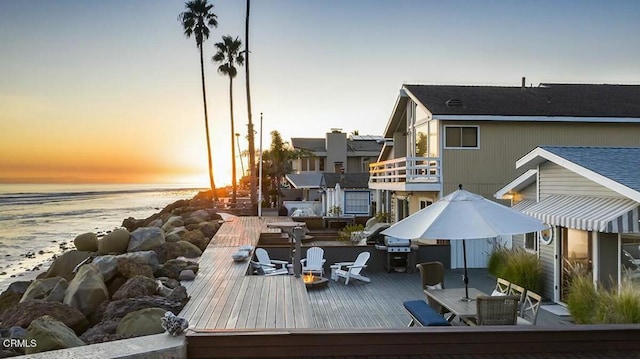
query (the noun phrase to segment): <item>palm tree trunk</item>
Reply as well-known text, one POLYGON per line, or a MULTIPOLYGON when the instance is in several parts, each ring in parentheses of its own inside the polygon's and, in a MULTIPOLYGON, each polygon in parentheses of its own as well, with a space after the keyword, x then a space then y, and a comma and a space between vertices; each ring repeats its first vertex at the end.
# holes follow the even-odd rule
POLYGON ((202 45, 199 45, 200 54, 201 76, 202 88, 204 109, 205 123, 206 140, 207 144, 208 164, 209 177, 211 190, 212 190, 213 200, 217 200, 218 198, 216 192, 216 190, 213 173, 212 158, 210 139, 208 120, 207 109, 207 104, 205 82, 204 70, 203 51, 202 45))
POLYGON ((231 201, 234 205, 236 202, 237 185, 236 176, 236 172, 235 149, 235 145, 234 140, 235 136, 234 123, 233 100, 233 77, 229 75, 230 79, 229 95, 230 101, 230 107, 231 129, 232 163, 232 199, 231 201))
POLYGON ((250 6, 250 0, 246 0, 246 7, 245 32, 245 72, 246 96, 248 119, 249 164, 250 190, 250 194, 252 209, 257 204, 256 175, 256 164, 254 138, 254 131, 252 119, 250 88, 249 51, 249 28, 250 6))

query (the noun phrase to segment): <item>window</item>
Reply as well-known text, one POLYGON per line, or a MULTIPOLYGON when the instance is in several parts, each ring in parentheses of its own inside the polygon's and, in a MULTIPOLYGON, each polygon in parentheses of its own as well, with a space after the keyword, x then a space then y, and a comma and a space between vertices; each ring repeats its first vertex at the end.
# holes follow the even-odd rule
POLYGON ((526 233, 525 236, 525 242, 524 240, 525 249, 533 251, 537 251, 538 247, 537 232, 533 232, 529 233, 526 233))
POLYGON ((325 168, 325 159, 326 158, 322 157, 320 158, 319 159, 319 172, 324 172, 325 168))
POLYGON ((423 209, 432 204, 434 202, 428 200, 420 199, 419 202, 419 209, 423 209))
POLYGON ((344 194, 344 204, 345 202, 344 211, 345 214, 353 214, 370 215, 370 191, 345 191, 344 194))
POLYGON ((316 164, 316 158, 314 157, 308 158, 310 157, 302 157, 301 159, 300 157, 301 167, 301 172, 315 172, 316 164))
POLYGON ((445 148, 479 148, 479 130, 478 126, 445 126, 445 148))

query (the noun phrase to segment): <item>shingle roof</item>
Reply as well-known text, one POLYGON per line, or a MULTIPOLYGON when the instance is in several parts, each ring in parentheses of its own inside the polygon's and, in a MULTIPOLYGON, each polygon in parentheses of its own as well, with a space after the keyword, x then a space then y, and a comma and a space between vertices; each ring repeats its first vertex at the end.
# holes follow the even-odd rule
POLYGON ((541 146, 541 148, 585 168, 615 181, 640 193, 640 147, 595 147, 561 146, 541 146))
POLYGON ((435 115, 492 115, 515 116, 554 116, 577 117, 623 117, 640 118, 640 85, 559 84, 546 83, 536 87, 461 86, 445 85, 405 85, 404 87, 435 115))
POLYGON ((343 174, 333 173, 324 173, 324 184, 327 188, 331 188, 335 187, 336 183, 340 183, 341 188, 346 189, 353 189, 362 188, 367 189, 368 187, 369 173, 365 172, 360 173, 347 173, 343 174))
POLYGON ((292 146, 296 149, 305 149, 314 152, 326 152, 325 143, 326 145, 325 139, 321 138, 292 138, 291 140, 292 146))
MULTIPOLYGON (((370 139, 360 139, 356 140, 347 140, 347 152, 372 152, 379 153, 383 145, 383 142, 370 139)), ((326 140, 323 138, 292 138, 291 140, 292 146, 296 149, 305 149, 315 153, 322 152, 326 152, 326 140)))

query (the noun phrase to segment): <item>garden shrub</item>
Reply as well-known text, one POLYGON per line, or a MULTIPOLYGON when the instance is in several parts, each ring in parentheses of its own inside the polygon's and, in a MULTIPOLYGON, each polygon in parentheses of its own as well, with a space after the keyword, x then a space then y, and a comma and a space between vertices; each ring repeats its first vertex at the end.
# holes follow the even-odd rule
POLYGON ((568 291, 567 300, 567 307, 575 323, 580 324, 590 324, 595 322, 596 318, 596 313, 601 312, 599 305, 601 301, 591 278, 591 274, 575 274, 571 279, 568 291))

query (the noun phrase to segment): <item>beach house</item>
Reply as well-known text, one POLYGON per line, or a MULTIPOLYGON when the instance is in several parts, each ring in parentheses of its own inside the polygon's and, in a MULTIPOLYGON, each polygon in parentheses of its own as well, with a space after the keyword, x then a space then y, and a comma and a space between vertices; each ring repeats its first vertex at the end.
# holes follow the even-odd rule
POLYGON ((543 287, 544 295, 558 302, 565 302, 568 283, 575 268, 580 267, 589 272, 597 284, 603 286, 617 286, 624 277, 634 280, 640 279, 640 225, 639 221, 640 201, 640 147, 585 147, 539 146, 516 161, 516 168, 532 168, 494 193, 496 198, 510 200, 514 207, 550 225, 550 231, 513 236, 513 246, 522 248, 538 255, 543 268, 544 283, 543 287))
MULTIPOLYGON (((508 87, 490 86, 426 85, 402 85, 383 134, 387 140, 380 152, 377 162, 370 164, 369 187, 373 190, 378 212, 390 212, 392 221, 398 221, 452 192, 461 184, 467 190, 491 198, 502 186, 530 169, 534 165, 515 167, 516 161, 538 146, 548 145, 599 146, 638 146, 640 135, 640 85, 561 84, 543 83, 534 87, 526 86, 524 77, 521 86, 508 87)), ((469 267, 485 267, 491 248, 490 241, 472 241, 468 250, 475 254, 467 258, 469 267)), ((451 243, 451 267, 462 267, 462 249, 457 240, 451 243)), ((500 199, 503 204, 509 203, 500 199)))

